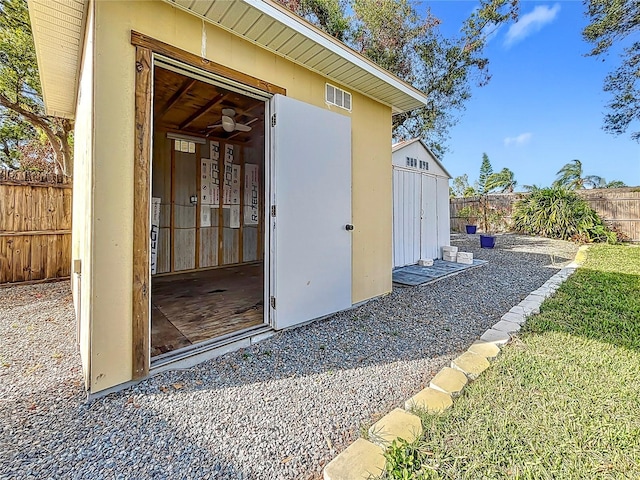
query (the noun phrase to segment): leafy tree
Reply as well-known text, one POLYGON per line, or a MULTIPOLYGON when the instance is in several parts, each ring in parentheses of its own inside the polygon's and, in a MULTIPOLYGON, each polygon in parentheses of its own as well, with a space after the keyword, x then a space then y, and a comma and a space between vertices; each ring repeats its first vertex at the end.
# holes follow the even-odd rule
POLYGON ((70 120, 48 116, 45 112, 38 72, 34 46, 28 13, 26 0, 0 0, 0 109, 11 112, 38 131, 42 132, 50 143, 54 153, 54 159, 63 173, 69 175, 72 171, 72 151, 69 139, 74 125, 70 120))
POLYGON ((349 20, 345 13, 345 2, 341 0, 277 0, 282 4, 302 17, 306 19, 331 35, 343 41, 349 29, 349 20))
POLYGON ((54 152, 50 143, 46 140, 32 139, 27 143, 20 145, 18 148, 20 155, 20 170, 44 173, 55 173, 55 168, 56 164, 53 160, 54 156, 54 152))
POLYGON ((603 188, 622 188, 628 186, 622 181, 618 180, 614 180, 605 184, 603 188))
MULTIPOLYGON (((592 22, 583 29, 583 38, 595 45, 588 55, 601 56, 607 53, 614 44, 622 45, 627 38, 630 42, 623 50, 620 56, 620 64, 605 78, 604 90, 612 94, 613 98, 608 105, 609 111, 605 116, 604 123, 604 130, 613 134, 618 135, 626 132, 632 123, 640 121, 640 42, 637 37, 640 32, 640 2, 636 0, 585 0, 587 7, 587 14, 592 22)), ((640 130, 630 133, 633 139, 640 141, 640 130)))
POLYGON ((484 152, 483 155, 482 160, 478 182, 478 193, 481 195, 487 194, 491 190, 490 186, 488 182, 490 178, 493 173, 493 169, 490 162, 488 155, 484 152))
POLYGON ((433 151, 440 155, 447 151, 446 142, 448 138, 448 133, 457 122, 461 112, 470 98, 472 85, 483 86, 487 85, 491 78, 488 70, 489 60, 483 53, 488 39, 499 26, 517 18, 518 0, 481 0, 478 6, 463 23, 460 36, 452 38, 444 38, 438 28, 440 21, 427 12, 427 31, 416 47, 419 57, 415 86, 425 92, 429 102, 427 106, 405 115, 394 116, 394 135, 400 137, 424 137, 433 151))
POLYGON ((456 177, 452 180, 452 185, 450 188, 450 196, 455 197, 471 197, 477 195, 476 189, 468 183, 468 174, 463 174, 463 175, 456 177))
POLYGON ((487 38, 501 25, 517 18, 518 0, 480 0, 479 5, 462 24, 460 36, 445 39, 439 31, 440 20, 421 7, 421 2, 404 0, 277 0, 344 42, 352 48, 424 92, 428 100, 428 106, 393 117, 394 138, 398 140, 417 137, 424 138, 434 153, 440 155, 446 151, 446 143, 450 129, 457 121, 457 115, 471 96, 472 84, 483 86, 489 81, 488 60, 484 55, 487 38))
POLYGON ((595 175, 591 175, 583 176, 583 170, 581 160, 575 159, 564 165, 557 173, 557 179, 553 182, 553 186, 573 190, 587 188, 599 188, 604 186, 605 182, 603 178, 595 175))
POLYGON ((516 187, 517 183, 514 172, 509 169, 505 167, 501 171, 496 173, 492 173, 487 179, 486 183, 487 191, 491 191, 498 190, 502 193, 512 193, 516 187))
POLYGON ((37 137, 37 133, 31 125, 21 120, 19 116, 13 112, 0 107, 0 168, 7 168, 14 169, 18 168, 20 159, 20 152, 19 147, 32 139, 37 137))

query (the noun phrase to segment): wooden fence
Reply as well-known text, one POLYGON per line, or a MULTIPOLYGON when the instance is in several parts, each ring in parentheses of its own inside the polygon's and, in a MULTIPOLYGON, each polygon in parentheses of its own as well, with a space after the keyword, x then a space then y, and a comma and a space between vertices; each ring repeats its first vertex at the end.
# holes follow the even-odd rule
MULTIPOLYGON (((640 187, 626 187, 615 189, 593 189, 577 191, 608 225, 613 226, 632 242, 640 242, 640 187)), ((465 206, 469 205, 477 208, 479 200, 476 196, 467 198, 451 198, 450 207, 451 231, 464 231, 466 221, 458 215, 459 210, 465 206)), ((488 196, 490 206, 499 209, 505 213, 506 224, 511 225, 511 216, 514 203, 528 193, 514 193, 512 194, 493 194, 488 196)))
POLYGON ((58 175, 8 171, 0 169, 0 284, 59 278, 70 276, 71 254, 71 228, 72 192, 70 180, 58 175))

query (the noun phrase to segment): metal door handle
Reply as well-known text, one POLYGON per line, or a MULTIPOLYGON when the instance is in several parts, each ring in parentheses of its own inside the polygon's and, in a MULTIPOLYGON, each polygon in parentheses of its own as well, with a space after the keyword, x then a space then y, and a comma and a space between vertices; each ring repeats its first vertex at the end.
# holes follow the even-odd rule
POLYGON ((347 231, 351 231, 354 230, 354 226, 351 224, 347 224, 345 227, 345 228, 347 231))

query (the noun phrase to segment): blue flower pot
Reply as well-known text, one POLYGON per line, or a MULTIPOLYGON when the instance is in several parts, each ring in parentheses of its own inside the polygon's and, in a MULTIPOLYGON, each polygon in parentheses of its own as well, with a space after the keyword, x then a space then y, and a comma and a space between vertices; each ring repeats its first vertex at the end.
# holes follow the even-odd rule
POLYGON ((481 248, 488 248, 492 249, 495 245, 495 241, 496 237, 491 235, 480 235, 480 240, 481 248))
POLYGON ((466 230, 466 233, 469 234, 475 234, 476 232, 477 226, 475 225, 467 225, 465 226, 466 230))

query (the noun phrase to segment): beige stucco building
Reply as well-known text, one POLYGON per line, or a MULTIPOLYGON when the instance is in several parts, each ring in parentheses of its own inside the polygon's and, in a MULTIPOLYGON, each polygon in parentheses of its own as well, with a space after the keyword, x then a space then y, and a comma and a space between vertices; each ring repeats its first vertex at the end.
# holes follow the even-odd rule
POLYGON ((391 291, 392 218, 391 115, 424 106, 424 95, 270 0, 149 1, 28 0, 45 101, 49 114, 76 119, 73 205, 72 280, 86 388, 91 395, 107 392, 160 370, 191 364, 225 351, 245 346, 281 330, 334 312, 391 291))

